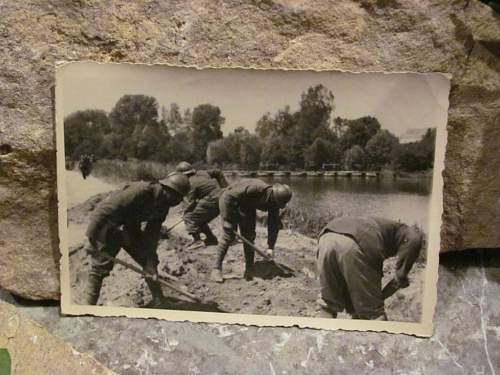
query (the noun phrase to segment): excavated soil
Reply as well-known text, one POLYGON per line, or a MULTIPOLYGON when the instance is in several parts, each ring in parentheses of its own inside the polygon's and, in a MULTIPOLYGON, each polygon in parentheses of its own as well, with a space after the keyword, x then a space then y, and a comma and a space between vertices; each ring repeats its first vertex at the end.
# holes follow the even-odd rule
MULTIPOLYGON (((242 244, 238 243, 230 248, 224 262, 224 283, 219 284, 209 280, 209 275, 215 260, 216 246, 190 251, 185 250, 189 239, 181 224, 171 231, 168 238, 162 238, 158 248, 160 262, 159 269, 160 273, 168 273, 179 278, 180 282, 192 293, 201 298, 202 303, 192 303, 164 286, 165 302, 162 308, 182 310, 215 311, 233 313, 316 317, 326 317, 325 313, 319 309, 316 303, 319 291, 315 262, 316 240, 291 231, 280 231, 275 253, 275 261, 296 271, 294 275, 284 272, 273 264, 262 260, 256 255, 256 275, 252 281, 243 280, 244 262, 242 244)), ((105 279, 98 305, 134 307, 148 307, 151 297, 143 278, 139 275, 121 265, 115 265, 111 275, 105 279)), ((386 312, 390 320, 416 322, 420 321, 425 264, 417 262, 409 276, 411 283, 409 287, 399 291, 386 301, 386 312)), ((100 193, 81 203, 75 205, 68 210, 68 222, 70 242, 70 250, 82 248, 84 241, 84 234, 90 214, 95 207, 109 193, 100 193)), ((70 277, 73 303, 81 303, 85 284, 90 265, 90 256, 83 250, 78 250, 70 259, 70 277)), ((392 278, 396 259, 388 259, 384 265, 384 285, 392 278)), ((179 220, 179 209, 173 209, 170 213, 164 226, 169 227, 179 220)), ((266 239, 264 227, 258 227, 256 244, 265 249, 266 239)), ((135 264, 123 249, 118 255, 119 259, 135 264)), ((211 225, 217 235, 219 235, 217 218, 211 225)), ((348 314, 343 313, 338 318, 350 318, 348 314)))

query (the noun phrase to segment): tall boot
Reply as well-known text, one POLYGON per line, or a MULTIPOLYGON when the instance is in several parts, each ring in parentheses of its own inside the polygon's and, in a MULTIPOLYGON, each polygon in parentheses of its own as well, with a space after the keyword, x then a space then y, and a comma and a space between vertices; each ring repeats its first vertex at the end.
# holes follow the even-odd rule
POLYGON ((146 282, 151 292, 152 296, 152 301, 150 306, 154 308, 158 308, 162 306, 164 296, 160 285, 158 282, 153 280, 149 278, 146 278, 146 282))
POLYGON ((205 246, 204 242, 201 239, 200 233, 198 232, 191 234, 193 238, 193 241, 188 245, 187 250, 193 250, 198 249, 205 246))
POLYGON ((217 249, 217 256, 215 265, 211 272, 210 277, 211 280, 217 282, 217 283, 221 283, 224 281, 222 273, 222 265, 227 251, 227 247, 225 246, 221 246, 219 243, 219 247, 217 249))
POLYGON ((218 241, 216 236, 213 233, 207 223, 201 229, 202 233, 205 234, 206 238, 205 238, 204 242, 206 246, 213 246, 218 245, 218 241))
POLYGON ((253 249, 246 245, 244 245, 245 265, 245 269, 244 276, 245 280, 249 281, 253 280, 254 268, 254 261, 255 253, 253 249))
POLYGON ((102 287, 103 277, 95 274, 90 274, 88 278, 87 283, 84 294, 84 299, 85 297, 84 303, 88 305, 96 305, 99 298, 101 287, 102 287))

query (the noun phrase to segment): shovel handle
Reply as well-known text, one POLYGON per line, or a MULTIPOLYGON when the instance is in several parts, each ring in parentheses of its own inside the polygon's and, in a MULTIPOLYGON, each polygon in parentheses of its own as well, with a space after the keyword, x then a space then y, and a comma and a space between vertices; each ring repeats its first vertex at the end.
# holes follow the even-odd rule
POLYGON ((167 234, 169 232, 184 221, 183 220, 182 217, 180 220, 175 223, 166 230, 167 234))
MULTIPOLYGON (((94 250, 89 251, 92 255, 101 256, 113 262, 114 263, 119 264, 145 277, 149 278, 153 278, 153 275, 149 273, 144 271, 137 267, 129 263, 116 258, 109 255, 103 252, 96 251, 94 250)), ((180 289, 171 284, 167 281, 161 276, 158 277, 158 282, 163 285, 173 290, 178 293, 187 297, 194 301, 198 302, 201 300, 193 294, 180 289)))
POLYGON ((288 267, 284 267, 281 265, 275 262, 274 259, 269 256, 262 250, 250 241, 235 231, 236 236, 249 246, 266 260, 272 262, 282 271, 286 273, 290 272, 294 273, 296 272, 292 269, 288 267))

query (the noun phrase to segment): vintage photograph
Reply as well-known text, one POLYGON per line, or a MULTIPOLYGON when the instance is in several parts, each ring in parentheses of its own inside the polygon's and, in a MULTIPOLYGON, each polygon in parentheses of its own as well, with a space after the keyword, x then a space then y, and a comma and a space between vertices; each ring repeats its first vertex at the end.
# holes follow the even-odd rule
POLYGON ((62 313, 69 314, 121 315, 192 321, 399 332, 430 336, 435 303, 442 202, 442 178, 450 77, 439 73, 402 73, 198 68, 159 65, 78 63, 59 64, 56 79, 59 222, 61 246, 62 313))

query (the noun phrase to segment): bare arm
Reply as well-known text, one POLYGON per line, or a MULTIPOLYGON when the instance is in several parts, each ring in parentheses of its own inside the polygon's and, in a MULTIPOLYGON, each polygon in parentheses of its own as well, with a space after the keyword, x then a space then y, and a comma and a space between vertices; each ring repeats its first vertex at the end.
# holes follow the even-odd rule
POLYGON ((268 220, 267 224, 268 228, 268 249, 274 249, 275 244, 277 240, 279 231, 281 227, 281 221, 278 208, 272 208, 268 210, 268 220))

